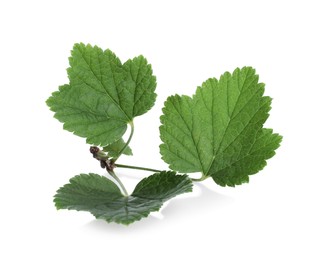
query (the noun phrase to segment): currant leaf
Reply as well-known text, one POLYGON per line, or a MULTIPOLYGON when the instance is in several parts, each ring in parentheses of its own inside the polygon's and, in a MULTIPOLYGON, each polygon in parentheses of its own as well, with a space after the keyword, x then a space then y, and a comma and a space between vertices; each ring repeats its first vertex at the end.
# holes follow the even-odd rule
POLYGON ((127 129, 127 124, 131 122, 134 117, 142 115, 149 110, 154 104, 156 97, 155 91, 156 85, 156 78, 152 74, 151 66, 143 56, 137 57, 122 64, 118 57, 108 49, 104 51, 97 46, 85 45, 81 43, 74 45, 69 61, 70 65, 68 69, 69 83, 60 87, 47 101, 47 105, 55 112, 55 118, 64 123, 64 129, 70 131, 79 136, 86 138, 87 143, 104 147, 115 142, 121 138, 127 129))
POLYGON ((255 70, 249 67, 235 70, 231 75, 228 71, 221 76, 220 80, 213 78, 206 81, 197 90, 193 97, 183 96, 171 96, 166 101, 161 118, 160 135, 163 142, 160 147, 163 160, 170 165, 170 169, 185 173, 202 172, 204 176, 211 176, 218 184, 232 186, 243 183, 248 181, 248 176, 255 173, 266 165, 266 160, 274 155, 274 150, 278 148, 282 138, 268 130, 263 129, 263 125, 268 117, 271 106, 271 98, 264 95, 264 84, 259 82, 255 70), (264 147, 262 139, 271 144, 264 147), (256 157, 255 150, 260 151, 256 157))
POLYGON ((78 175, 70 179, 69 183, 60 188, 56 193, 54 201, 57 209, 67 209, 81 211, 87 211, 94 215, 97 219, 103 219, 109 222, 114 222, 127 225, 148 216, 152 211, 158 211, 164 202, 180 194, 192 191, 192 181, 185 175, 177 175, 173 172, 156 173, 140 181, 130 196, 124 196, 116 184, 107 178, 94 173, 78 175))

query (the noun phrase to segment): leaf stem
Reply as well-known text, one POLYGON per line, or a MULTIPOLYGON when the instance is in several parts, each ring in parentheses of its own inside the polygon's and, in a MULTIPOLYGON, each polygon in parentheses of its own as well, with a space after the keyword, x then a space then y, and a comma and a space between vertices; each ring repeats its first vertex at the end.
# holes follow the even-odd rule
POLYGON ((125 168, 139 170, 141 170, 155 172, 163 172, 160 170, 152 169, 150 168, 142 167, 127 165, 119 164, 115 164, 116 167, 125 168))
POLYGON ((113 171, 108 171, 109 173, 118 183, 123 192, 124 197, 125 196, 128 196, 128 193, 125 187, 122 182, 113 171))
POLYGON ((203 174, 202 175, 200 178, 191 178, 192 181, 196 181, 199 182, 204 180, 208 178, 210 176, 207 176, 203 174))
POLYGON ((129 124, 131 127, 131 132, 129 137, 123 148, 121 149, 116 157, 115 159, 114 157, 114 162, 118 160, 118 158, 122 155, 124 151, 128 146, 133 136, 134 132, 134 125, 132 120, 129 124))

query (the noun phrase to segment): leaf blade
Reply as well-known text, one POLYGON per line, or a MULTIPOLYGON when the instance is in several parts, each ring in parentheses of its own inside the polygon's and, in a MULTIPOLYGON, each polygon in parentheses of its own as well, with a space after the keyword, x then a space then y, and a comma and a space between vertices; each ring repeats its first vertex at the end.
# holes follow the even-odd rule
POLYGON ((86 45, 81 43, 74 46, 69 59, 70 68, 68 68, 69 84, 64 85, 49 98, 46 103, 55 114, 55 118, 64 123, 64 129, 86 138, 86 142, 93 145, 105 146, 113 143, 122 137, 126 130, 127 124, 131 122, 134 117, 141 115, 149 110, 154 104, 156 97, 155 91, 156 85, 156 78, 152 74, 151 65, 147 63, 146 59, 141 56, 123 64, 114 53, 109 50, 104 51, 96 46, 86 45), (134 68, 138 71, 138 75, 142 76, 141 80, 131 77, 129 68, 134 68), (141 100, 136 102, 137 95, 144 96, 141 100), (141 59, 141 63, 137 62, 141 59))
POLYGON ((86 210, 90 210, 105 201, 123 197, 123 196, 116 184, 107 178, 93 173, 88 174, 81 174, 74 177, 70 179, 68 184, 65 185, 59 189, 54 197, 54 202, 57 209, 65 209, 86 210))
MULTIPOLYGON (((258 75, 256 75, 255 70, 249 67, 245 67, 241 69, 237 69, 231 74, 227 72, 221 76, 219 80, 213 78, 206 81, 198 88, 192 98, 185 96, 173 96, 168 98, 163 109, 163 114, 161 118, 160 135, 163 142, 160 146, 160 150, 163 160, 168 163, 171 169, 177 171, 186 173, 195 172, 201 172, 206 176, 211 176, 216 174, 227 165, 231 165, 242 157, 245 157, 252 147, 259 132, 262 128, 269 115, 271 100, 268 96, 263 96, 264 92, 264 84, 258 82, 258 75)), ((242 181, 246 181, 248 177, 247 178, 242 177, 242 181)))
POLYGON ((162 124, 160 127, 160 137, 163 142, 160 146, 160 150, 163 160, 169 163, 171 169, 182 172, 187 173, 199 171, 201 170, 201 164, 192 135, 189 125, 192 124, 192 118, 190 113, 186 113, 186 110, 192 111, 191 98, 187 96, 180 96, 176 95, 168 98, 164 105, 163 112, 164 113, 160 118, 162 124), (176 135, 174 134, 175 128, 182 134, 176 135))
POLYGON ((95 145, 103 145, 108 144, 118 139, 125 133, 127 126, 125 122, 120 120, 119 118, 107 116, 106 111, 102 107, 106 106, 107 102, 104 97, 97 100, 99 107, 92 108, 92 101, 89 102, 88 98, 83 98, 84 91, 81 89, 76 89, 76 90, 68 85, 62 85, 59 90, 53 93, 46 103, 55 114, 54 117, 63 123, 63 128, 68 131, 72 132, 78 136, 86 138, 87 143, 95 145))
POLYGON ((131 95, 125 94, 124 103, 125 110, 129 110, 129 114, 133 117, 139 116, 145 113, 152 108, 156 99, 156 93, 154 92, 156 88, 156 78, 153 74, 151 66, 144 57, 141 55, 132 59, 130 59, 123 64, 123 68, 127 76, 125 77, 127 78, 126 82, 130 84, 132 87, 125 88, 121 90, 126 90, 131 93, 131 95), (132 104, 132 106, 129 105, 132 104))
POLYGON ((162 171, 164 172, 157 173, 150 176, 141 180, 137 185, 133 191, 132 196, 149 199, 156 200, 166 201, 174 197, 183 193, 192 192, 192 183, 190 179, 185 175, 178 175, 174 172, 170 171, 162 171))
POLYGON ((261 129, 253 145, 250 150, 246 155, 235 161, 230 165, 224 166, 224 168, 212 175, 214 181, 221 186, 234 186, 249 181, 249 176, 256 173, 264 168, 267 164, 266 160, 274 156, 275 154, 275 150, 279 147, 283 137, 278 134, 273 133, 272 129, 261 129), (251 163, 254 161, 256 163, 251 163))
POLYGON ((70 179, 69 183, 60 188, 57 192, 54 199, 55 204, 58 209, 67 209, 80 211, 87 211, 94 215, 97 219, 103 219, 108 222, 114 222, 127 225, 148 216, 152 211, 158 211, 165 201, 173 197, 192 190, 192 181, 186 176, 168 172, 154 174, 146 178, 139 182, 134 191, 130 196, 123 196, 120 190, 116 185, 106 177, 95 174, 81 174, 70 179), (161 183, 166 186, 161 187, 161 183))

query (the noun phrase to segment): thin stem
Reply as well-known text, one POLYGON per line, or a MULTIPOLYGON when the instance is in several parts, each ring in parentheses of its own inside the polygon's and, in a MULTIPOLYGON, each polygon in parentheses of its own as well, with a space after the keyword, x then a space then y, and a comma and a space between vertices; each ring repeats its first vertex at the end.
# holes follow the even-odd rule
POLYGON ((120 151, 114 160, 114 162, 118 160, 118 159, 122 154, 124 151, 128 146, 133 136, 134 132, 134 125, 132 120, 129 124, 130 124, 131 128, 131 132, 129 137, 125 145, 124 146, 120 151))
POLYGON ((135 166, 127 165, 119 164, 115 164, 116 167, 125 168, 133 169, 138 170, 142 170, 154 172, 161 172, 163 171, 149 168, 135 166))
POLYGON ((201 174, 203 175, 199 178, 191 178, 192 181, 198 181, 196 182, 202 181, 208 178, 210 176, 208 176, 201 174))
POLYGON ((113 171, 109 171, 109 173, 118 183, 122 190, 124 194, 124 196, 128 196, 128 193, 125 187, 121 181, 113 171))

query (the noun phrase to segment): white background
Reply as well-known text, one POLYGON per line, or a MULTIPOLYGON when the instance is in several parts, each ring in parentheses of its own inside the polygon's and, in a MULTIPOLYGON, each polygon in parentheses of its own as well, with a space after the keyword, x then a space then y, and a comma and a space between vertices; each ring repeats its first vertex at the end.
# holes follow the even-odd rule
MULTIPOLYGON (((324 168, 324 114, 325 8, 320 1, 311 0, 305 1, 203 1, 19 1, 0 1, 0 46, 1 186, 0 190, 1 210, 0 220, 1 259, 244 259, 325 259, 324 168), (105 173, 90 155, 85 140, 65 131, 46 106, 44 101, 58 86, 67 82, 66 70, 70 50, 75 42, 91 43, 112 50, 124 61, 142 53, 151 63, 158 82, 157 88, 158 98, 155 106, 149 113, 135 120, 136 130, 132 145, 135 156, 121 158, 121 162, 163 169, 167 168, 159 156, 159 118, 165 97, 175 93, 192 94, 197 86, 210 77, 219 77, 223 72, 247 65, 255 67, 262 82, 266 82, 266 94, 273 98, 273 109, 266 125, 284 136, 282 145, 263 171, 252 177, 250 183, 234 188, 223 188, 208 180, 195 186, 193 193, 175 198, 159 212, 127 227, 96 220, 87 212, 57 211, 52 202, 55 191, 73 176, 82 172, 105 173)), ((130 191, 145 173, 126 170, 117 171, 130 191)))

